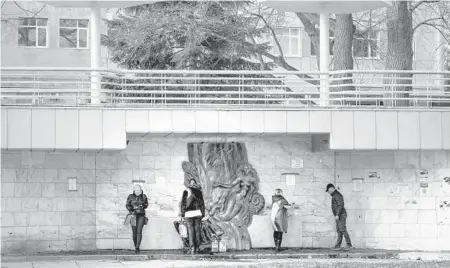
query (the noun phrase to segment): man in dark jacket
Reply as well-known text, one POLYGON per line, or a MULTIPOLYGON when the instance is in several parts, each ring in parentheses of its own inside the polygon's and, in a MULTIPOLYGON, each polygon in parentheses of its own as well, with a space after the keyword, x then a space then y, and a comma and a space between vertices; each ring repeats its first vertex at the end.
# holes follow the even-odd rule
POLYGON ((346 227, 346 221, 347 215, 344 204, 344 199, 341 193, 337 190, 335 188, 333 184, 328 184, 326 188, 326 192, 328 192, 332 197, 332 211, 335 217, 336 223, 336 228, 338 235, 337 242, 334 249, 339 250, 344 236, 346 241, 347 246, 343 250, 348 250, 352 248, 352 244, 346 227))
POLYGON ((191 254, 198 253, 201 239, 201 221, 205 214, 205 206, 202 193, 201 188, 196 182, 195 179, 190 179, 188 188, 183 192, 180 211, 181 211, 181 217, 185 218, 187 226, 189 242, 191 250, 191 254))

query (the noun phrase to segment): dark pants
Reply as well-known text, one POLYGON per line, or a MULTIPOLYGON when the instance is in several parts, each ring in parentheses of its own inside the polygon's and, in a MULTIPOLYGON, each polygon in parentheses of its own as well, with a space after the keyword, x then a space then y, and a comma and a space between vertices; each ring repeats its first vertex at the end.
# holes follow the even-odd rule
POLYGON ((135 247, 135 248, 139 248, 141 243, 142 237, 142 231, 145 221, 145 215, 136 215, 136 226, 132 226, 133 240, 135 247))
POLYGON ((281 246, 282 239, 283 233, 283 232, 274 231, 273 238, 274 236, 275 245, 279 247, 281 246))
POLYGON ((338 235, 336 246, 336 247, 340 247, 342 243, 343 237, 345 237, 346 242, 347 246, 352 246, 352 245, 348 232, 347 233, 346 222, 347 215, 348 214, 344 213, 343 214, 342 213, 337 221, 336 219, 336 228, 338 235))
POLYGON ((197 217, 193 218, 186 218, 187 229, 188 233, 189 243, 190 247, 194 249, 199 247, 200 246, 201 236, 201 219, 200 217, 197 217))

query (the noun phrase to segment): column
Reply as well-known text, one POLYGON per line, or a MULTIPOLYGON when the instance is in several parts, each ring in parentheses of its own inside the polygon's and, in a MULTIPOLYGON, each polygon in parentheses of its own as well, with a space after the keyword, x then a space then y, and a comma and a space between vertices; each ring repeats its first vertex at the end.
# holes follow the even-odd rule
POLYGON ((320 75, 320 106, 328 106, 329 102, 329 78, 328 74, 329 70, 330 45, 329 38, 329 13, 321 13, 320 16, 320 72, 325 74, 320 75))
MULTIPOLYGON (((101 11, 100 7, 96 6, 91 7, 90 32, 90 41, 91 63, 91 69, 97 69, 101 67, 101 49, 100 40, 101 34, 100 30, 101 18, 101 11)), ((96 71, 91 71, 91 104, 100 104, 101 86, 101 81, 100 72, 96 71)))
MULTIPOLYGON (((446 46, 447 46, 445 38, 442 35, 437 29, 436 32, 436 43, 437 45, 435 63, 436 64, 435 68, 437 72, 441 72, 445 71, 445 60, 446 46)), ((436 87, 437 85, 439 91, 444 91, 445 82, 444 77, 445 79, 445 75, 438 75, 436 81, 436 87)))

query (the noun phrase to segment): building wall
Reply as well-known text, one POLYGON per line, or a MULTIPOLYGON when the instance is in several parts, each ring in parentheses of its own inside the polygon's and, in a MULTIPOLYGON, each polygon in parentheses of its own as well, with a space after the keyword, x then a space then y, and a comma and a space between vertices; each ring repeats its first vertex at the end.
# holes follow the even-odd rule
MULTIPOLYGON (((79 49, 75 48, 59 48, 59 18, 65 19, 69 18, 78 19, 90 19, 90 10, 87 8, 56 8, 51 6, 47 6, 34 2, 27 2, 17 1, 25 10, 29 10, 28 14, 12 2, 6 2, 2 9, 2 21, 7 19, 7 23, 2 23, 1 56, 2 67, 73 67, 86 68, 90 67, 90 49, 83 48, 79 49), (44 18, 48 18, 47 37, 47 47, 43 48, 27 47, 22 47, 18 46, 18 17, 28 17, 32 16, 31 12, 37 13, 36 17, 44 18)), ((115 65, 108 62, 108 53, 106 48, 102 47, 102 61, 101 63, 104 68, 115 68, 115 65)), ((106 33, 106 26, 102 23, 102 32, 106 33)), ((102 10, 103 16, 107 15, 106 10, 102 10)))
MULTIPOLYGON (((173 221, 178 219, 178 204, 182 190, 183 174, 180 163, 187 158, 187 142, 213 142, 236 141, 245 142, 248 152, 249 161, 256 169, 261 180, 260 190, 269 205, 274 188, 282 188, 288 201, 297 203, 300 208, 289 211, 297 221, 290 223, 288 237, 302 237, 289 245, 301 247, 331 247, 335 241, 334 222, 330 207, 330 196, 324 192, 326 183, 334 182, 344 195, 348 212, 348 227, 355 246, 381 249, 450 250, 450 209, 443 202, 450 203, 450 184, 443 182, 443 177, 450 177, 450 151, 380 151, 352 152, 312 151, 312 136, 281 137, 257 136, 253 137, 245 136, 224 138, 224 136, 198 135, 187 137, 129 137, 130 141, 125 151, 114 153, 71 153, 2 151, 2 251, 6 253, 64 250, 116 249, 131 248, 130 231, 123 223, 126 212, 124 205, 127 195, 132 192, 133 179, 144 179, 144 190, 150 199, 150 205, 147 211, 151 223, 144 228, 143 249, 181 248, 180 240, 174 230, 173 221), (287 185, 283 172, 298 172, 294 186, 287 185), (78 191, 70 192, 67 187, 69 177, 78 177, 78 191), (363 178, 362 191, 353 191, 352 178, 363 178), (420 193, 421 183, 428 183, 429 192, 424 195, 420 193), (303 163, 303 168, 292 168, 292 159, 303 163), (419 175, 421 169, 428 169, 428 178, 419 175), (370 172, 378 172, 375 176, 368 177, 370 172)), ((251 226, 251 233, 268 233, 267 225, 251 226)), ((269 221, 267 208, 255 222, 269 221)), ((265 246, 259 242, 253 246, 265 246)))

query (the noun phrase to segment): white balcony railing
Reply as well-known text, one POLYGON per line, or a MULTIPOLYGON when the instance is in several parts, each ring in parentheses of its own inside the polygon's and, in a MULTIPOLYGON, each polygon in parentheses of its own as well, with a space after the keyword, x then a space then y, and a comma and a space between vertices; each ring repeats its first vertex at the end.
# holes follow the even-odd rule
MULTIPOLYGON (((321 102, 319 93, 320 73, 261 71, 176 71, 159 70, 143 71, 60 68, 1 68, 1 105, 18 106, 24 105, 45 106, 105 106, 128 107, 200 107, 204 106, 221 107, 274 107, 299 108, 319 106, 321 102), (101 91, 99 97, 91 97, 91 78, 93 74, 101 76, 101 91), (92 98, 100 98, 93 102, 92 98)), ((330 91, 327 97, 327 107, 359 107, 376 106, 381 108, 416 107, 450 107, 450 72, 389 71, 372 70, 368 71, 348 71, 330 72, 328 80, 330 91)))

